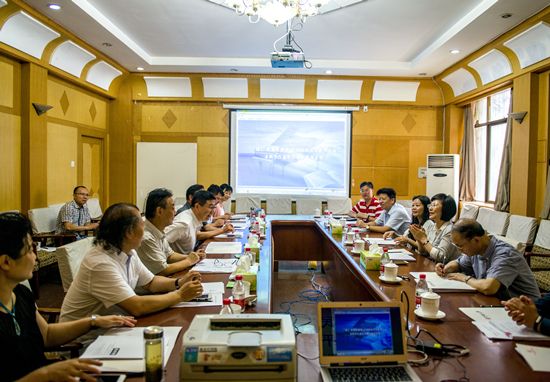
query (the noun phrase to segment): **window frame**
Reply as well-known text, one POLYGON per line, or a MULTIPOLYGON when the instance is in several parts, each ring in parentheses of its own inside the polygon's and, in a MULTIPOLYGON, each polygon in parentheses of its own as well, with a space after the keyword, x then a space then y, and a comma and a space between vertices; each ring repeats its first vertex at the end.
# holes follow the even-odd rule
MULTIPOLYGON (((480 123, 477 120, 474 124, 474 128, 486 127, 485 136, 485 169, 484 200, 477 200, 480 202, 489 203, 493 203, 496 201, 490 199, 490 189, 489 184, 490 184, 491 156, 491 135, 492 127, 497 125, 506 124, 510 116, 494 120, 490 120, 491 116, 491 107, 492 97, 496 94, 501 93, 507 90, 510 92, 510 103, 512 100, 512 87, 509 88, 501 89, 477 100, 474 102, 478 102, 483 99, 486 99, 486 108, 487 122, 480 123)), ((504 152, 505 147, 501 148, 504 152)), ((481 158, 477 158, 478 161, 481 158)))

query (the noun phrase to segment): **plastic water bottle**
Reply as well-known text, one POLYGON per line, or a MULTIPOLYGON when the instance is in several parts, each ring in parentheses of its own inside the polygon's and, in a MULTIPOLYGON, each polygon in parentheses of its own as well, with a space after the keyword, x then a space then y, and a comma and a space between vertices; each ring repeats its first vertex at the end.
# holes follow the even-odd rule
POLYGON ((233 299, 233 303, 234 303, 241 306, 241 307, 244 312, 245 304, 245 290, 244 285, 242 279, 243 279, 242 275, 236 275, 235 277, 236 281, 233 287, 232 293, 233 299))
POLYGON ((223 301, 223 306, 220 312, 220 314, 233 314, 233 312, 230 306, 231 302, 229 298, 224 298, 223 301))
POLYGON ((251 266, 255 264, 255 255, 251 252, 251 248, 249 247, 245 247, 245 251, 244 256, 247 256, 250 260, 250 264, 251 266))
POLYGON ((384 269, 386 264, 390 262, 390 258, 388 253, 388 249, 385 247, 384 246, 380 261, 380 275, 383 275, 384 273, 384 269))
POLYGON ((416 301, 415 301, 417 310, 421 305, 421 296, 425 293, 429 291, 429 289, 426 278, 426 274, 420 274, 419 276, 419 280, 417 280, 416 285, 415 297, 416 301))

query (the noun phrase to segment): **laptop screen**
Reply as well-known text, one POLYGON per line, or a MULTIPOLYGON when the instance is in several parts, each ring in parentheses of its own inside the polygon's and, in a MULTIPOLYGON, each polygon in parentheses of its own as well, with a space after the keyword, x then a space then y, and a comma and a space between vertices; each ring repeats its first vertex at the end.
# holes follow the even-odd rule
POLYGON ((321 324, 320 328, 322 341, 322 357, 359 357, 404 355, 402 330, 400 314, 400 307, 322 307, 320 320, 321 324))

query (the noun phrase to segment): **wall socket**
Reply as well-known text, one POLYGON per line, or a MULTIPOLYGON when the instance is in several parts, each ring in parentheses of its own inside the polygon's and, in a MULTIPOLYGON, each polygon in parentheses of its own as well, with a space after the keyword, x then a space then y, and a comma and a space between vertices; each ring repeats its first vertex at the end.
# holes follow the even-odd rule
POLYGON ((427 176, 427 168, 425 167, 419 167, 418 170, 418 177, 419 179, 426 178, 427 176))
POLYGON ((366 105, 364 106, 363 107, 363 112, 368 112, 368 106, 366 105))

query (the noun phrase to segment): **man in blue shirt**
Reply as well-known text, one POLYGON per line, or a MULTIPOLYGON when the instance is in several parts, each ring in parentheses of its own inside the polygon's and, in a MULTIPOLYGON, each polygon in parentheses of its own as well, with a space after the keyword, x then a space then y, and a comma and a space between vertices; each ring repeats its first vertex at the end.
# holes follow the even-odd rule
POLYGON ((495 295, 501 299, 508 299, 512 297, 517 297, 523 294, 534 300, 540 298, 540 293, 533 275, 524 257, 510 245, 487 234, 483 228, 477 221, 470 219, 460 219, 453 227, 451 233, 451 239, 454 245, 464 254, 446 265, 438 263, 435 268, 438 275, 454 280, 462 281, 485 295, 495 295))
POLYGON ((383 233, 391 230, 396 232, 399 235, 403 235, 410 225, 411 218, 405 208, 400 204, 396 202, 396 193, 394 189, 390 188, 382 188, 377 191, 377 195, 380 205, 383 210, 379 217, 375 220, 364 224, 363 220, 358 220, 357 225, 360 227, 365 227, 370 231, 383 233))

